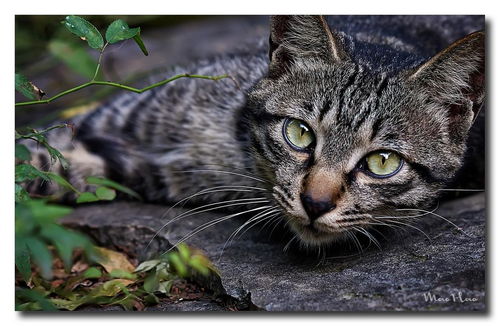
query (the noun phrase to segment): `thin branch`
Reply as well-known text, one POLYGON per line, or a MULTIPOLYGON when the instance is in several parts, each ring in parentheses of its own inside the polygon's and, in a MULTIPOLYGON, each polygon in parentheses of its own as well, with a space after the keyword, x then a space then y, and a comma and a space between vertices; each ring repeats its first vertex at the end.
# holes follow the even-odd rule
POLYGON ((183 78, 195 78, 213 80, 215 81, 230 77, 227 74, 216 76, 195 75, 184 73, 172 77, 151 85, 140 89, 125 85, 113 82, 93 80, 80 85, 70 89, 62 92, 50 98, 44 100, 40 100, 14 103, 16 107, 23 106, 27 106, 39 104, 46 104, 51 102, 59 98, 69 94, 94 85, 101 85, 114 87, 123 89, 137 93, 142 93, 156 87, 158 87, 178 79, 183 78))
POLYGON ((50 127, 42 130, 30 129, 33 131, 30 133, 26 134, 22 134, 16 131, 16 139, 23 138, 28 139, 32 139, 37 135, 46 133, 52 130, 60 128, 64 128, 71 127, 71 125, 66 123, 62 124, 61 124, 53 126, 50 127))
POLYGON ((101 61, 103 56, 104 51, 108 45, 110 43, 106 42, 103 47, 100 51, 100 52, 99 56, 98 61, 94 75, 92 79, 93 82, 95 80, 97 76, 101 65, 101 61))

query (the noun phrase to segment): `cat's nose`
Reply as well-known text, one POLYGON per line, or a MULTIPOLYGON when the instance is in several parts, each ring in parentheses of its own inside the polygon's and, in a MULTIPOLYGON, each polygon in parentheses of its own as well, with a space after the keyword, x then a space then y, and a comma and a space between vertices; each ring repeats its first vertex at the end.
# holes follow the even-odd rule
POLYGON ((335 171, 318 166, 313 168, 309 174, 305 178, 303 188, 300 195, 302 205, 308 216, 311 223, 326 213, 335 209, 337 206, 344 190, 343 182, 341 174, 335 171))
POLYGON ((301 194, 300 197, 304 208, 307 213, 311 223, 324 214, 336 208, 336 205, 330 200, 316 200, 309 195, 305 194, 301 194))

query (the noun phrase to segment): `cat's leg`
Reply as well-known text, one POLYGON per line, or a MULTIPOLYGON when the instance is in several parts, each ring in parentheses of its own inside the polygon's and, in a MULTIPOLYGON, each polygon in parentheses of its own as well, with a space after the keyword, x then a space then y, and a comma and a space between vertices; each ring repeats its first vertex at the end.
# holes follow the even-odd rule
MULTIPOLYGON (((89 176, 106 176, 106 162, 99 156, 92 153, 80 142, 71 140, 71 132, 67 129, 67 133, 60 131, 49 137, 49 144, 61 152, 68 163, 68 167, 64 168, 59 160, 54 160, 45 147, 32 140, 25 140, 20 142, 27 147, 31 154, 31 160, 27 162, 43 172, 51 172, 64 178, 80 192, 91 191, 95 191, 95 186, 86 183, 85 178, 89 176)), ((60 195, 56 197, 68 201, 73 201, 76 197, 76 193, 66 188, 61 186, 56 181, 38 178, 34 180, 28 181, 24 184, 26 190, 33 196, 45 196, 60 195)))

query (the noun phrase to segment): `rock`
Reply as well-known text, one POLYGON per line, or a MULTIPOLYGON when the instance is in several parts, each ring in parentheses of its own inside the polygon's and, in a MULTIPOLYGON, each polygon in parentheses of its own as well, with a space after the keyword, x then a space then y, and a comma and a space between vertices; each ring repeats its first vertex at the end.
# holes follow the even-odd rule
POLYGON ((167 311, 171 312, 194 311, 199 312, 199 311, 203 312, 208 311, 226 311, 228 310, 222 307, 216 303, 211 301, 203 300, 199 300, 195 301, 179 301, 174 303, 162 302, 155 306, 145 308, 145 311, 167 311))
MULTIPOLYGON (((188 243, 204 250, 221 272, 221 279, 211 285, 213 291, 229 298, 238 309, 259 309, 273 311, 387 311, 400 310, 423 311, 485 311, 485 195, 482 193, 446 203, 435 212, 460 227, 462 231, 436 215, 427 215, 415 224, 421 231, 407 227, 405 232, 382 232, 386 239, 379 237, 381 249, 366 241, 361 241, 363 246, 369 246, 360 255, 354 246, 338 246, 320 255, 320 259, 292 248, 285 254, 283 249, 287 242, 286 237, 282 240, 275 236, 270 239, 257 225, 225 249, 221 256, 221 251, 227 238, 243 221, 231 220, 216 225, 189 239, 188 243)), ((142 259, 152 253, 168 249, 185 235, 202 223, 212 220, 221 215, 209 214, 191 217, 180 223, 175 223, 152 240, 152 245, 146 250, 147 244, 165 221, 162 217, 169 207, 136 203, 118 202, 104 205, 91 205, 79 208, 66 220, 67 224, 85 231, 102 245, 117 248, 142 259)), ((169 305, 155 307, 164 310, 176 310, 169 305)), ((197 308, 211 310, 216 303, 197 308)), ((169 217, 179 214, 180 210, 170 210, 169 217)), ((193 310, 185 305, 178 310, 193 310)), ((278 228, 280 236, 285 233, 278 228)))

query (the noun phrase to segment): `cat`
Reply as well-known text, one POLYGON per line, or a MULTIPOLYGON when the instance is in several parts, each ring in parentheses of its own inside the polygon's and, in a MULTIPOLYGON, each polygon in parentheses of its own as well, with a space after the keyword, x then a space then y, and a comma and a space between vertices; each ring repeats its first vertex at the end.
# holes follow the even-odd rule
MULTIPOLYGON (((126 93, 88 114, 73 119, 77 133, 74 137, 67 131, 59 130, 50 135, 49 143, 61 150, 72 166, 66 171, 57 164, 51 166, 81 191, 94 189, 83 181, 89 175, 104 176, 134 189, 148 201, 173 204, 186 198, 205 209, 221 208, 234 212, 230 217, 246 213, 253 214, 250 223, 275 218, 283 219, 298 239, 307 247, 325 246, 348 237, 354 232, 364 232, 374 225, 391 225, 400 216, 423 216, 412 209, 426 210, 432 208, 444 188, 473 174, 475 181, 484 182, 484 124, 485 34, 481 30, 467 35, 428 59, 428 52, 437 46, 432 34, 413 35, 418 42, 413 44, 379 33, 385 28, 396 28, 390 23, 405 21, 406 17, 345 18, 344 32, 330 28, 324 16, 271 16, 267 51, 261 46, 249 51, 200 61, 186 69, 175 68, 169 75, 186 72, 209 75, 229 74, 231 78, 215 82, 195 79, 182 79, 139 95, 126 93), (464 158, 472 155, 471 173, 464 171, 464 158), (362 30, 360 26, 383 22, 382 28, 362 30), (472 125, 481 125, 473 140, 469 136, 472 125)), ((60 191, 55 184, 36 182, 28 185, 29 192, 45 195, 60 191)), ((33 164, 46 169, 50 158, 43 149, 31 145, 33 164)), ((64 198, 71 199, 73 194, 67 193, 64 198)))

